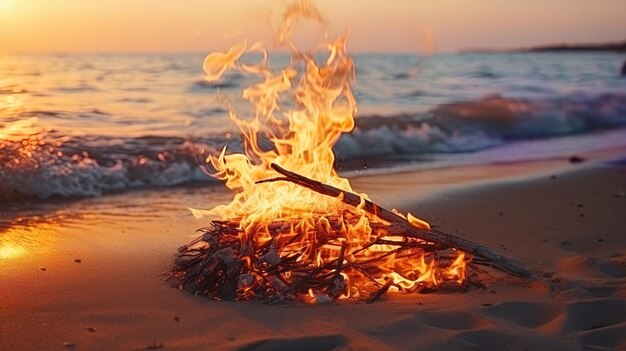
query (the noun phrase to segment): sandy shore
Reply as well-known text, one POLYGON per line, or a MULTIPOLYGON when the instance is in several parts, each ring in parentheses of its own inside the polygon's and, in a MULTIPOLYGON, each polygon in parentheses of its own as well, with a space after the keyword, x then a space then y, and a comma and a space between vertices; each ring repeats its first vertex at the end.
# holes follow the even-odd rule
MULTIPOLYGON (((609 350, 626 348, 626 198, 617 196, 626 190, 626 166, 601 164, 581 166, 576 171, 564 162, 526 180, 527 172, 516 171, 504 177, 505 166, 488 166, 485 170, 468 169, 357 178, 354 187, 387 205, 417 214, 440 228, 490 246, 538 273, 536 278, 525 280, 499 275, 484 278, 488 288, 459 293, 392 295, 375 304, 342 304, 311 306, 294 303, 270 306, 259 302, 215 302, 168 287, 160 275, 168 270, 175 249, 189 240, 195 229, 205 224, 192 218, 184 205, 205 208, 227 201, 230 195, 220 189, 188 188, 140 192, 53 204, 34 220, 28 216, 5 217, 5 229, 0 235, 0 350, 134 350, 138 349, 311 350, 353 349, 358 350, 413 349, 450 350, 609 350), (469 179, 479 171, 482 184, 464 188, 448 187, 460 178, 469 179), (430 187, 418 186, 431 180, 430 187)), ((509 165, 531 171, 537 165, 509 165)))

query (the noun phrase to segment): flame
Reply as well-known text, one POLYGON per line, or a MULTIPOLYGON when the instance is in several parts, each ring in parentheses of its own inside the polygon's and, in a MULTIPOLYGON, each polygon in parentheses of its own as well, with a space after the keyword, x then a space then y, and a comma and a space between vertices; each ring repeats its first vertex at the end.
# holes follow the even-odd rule
MULTIPOLYGON (((253 107, 254 115, 243 118, 227 103, 229 117, 243 134, 245 153, 227 153, 225 146, 219 155, 210 155, 206 161, 214 170, 211 175, 224 181, 226 186, 235 192, 233 202, 207 210, 191 209, 196 217, 208 216, 237 221, 242 233, 239 239, 247 245, 259 246, 272 244, 270 251, 257 261, 270 266, 296 254, 296 262, 305 262, 317 267, 341 259, 346 264, 350 262, 365 262, 376 255, 386 255, 377 276, 367 278, 365 272, 348 268, 338 275, 338 298, 360 297, 373 279, 381 285, 392 279, 394 289, 410 290, 425 285, 437 285, 440 280, 451 280, 462 284, 465 278, 464 257, 461 253, 448 268, 439 268, 436 257, 421 249, 396 250, 393 234, 386 230, 386 223, 364 211, 362 207, 348 208, 339 199, 321 195, 289 182, 255 183, 278 175, 270 166, 273 162, 310 178, 346 191, 353 192, 348 179, 339 176, 333 167, 335 159, 332 148, 342 134, 350 132, 355 124, 356 103, 351 87, 355 77, 354 61, 346 52, 347 36, 341 36, 327 44, 325 60, 318 62, 319 53, 298 51, 291 38, 298 19, 307 19, 323 25, 327 21, 309 1, 296 1, 287 7, 282 17, 284 23, 275 30, 275 46, 290 49, 292 56, 290 64, 276 71, 271 68, 267 49, 260 42, 250 46, 243 42, 222 53, 212 53, 206 57, 203 67, 208 80, 218 80, 231 68, 257 77, 259 81, 244 89, 242 95, 253 107), (261 61, 255 64, 244 63, 239 59, 251 52, 260 53, 261 61), (262 147, 270 141, 272 147, 262 147), (381 244, 376 243, 377 238, 384 240, 381 244)), ((430 229, 429 223, 410 214, 404 217, 417 228, 430 229)), ((310 289, 305 301, 315 301, 321 292, 310 289)), ((251 268, 254 263, 252 257, 241 257, 243 264, 251 268)), ((251 289, 239 289, 245 298, 251 289)), ((291 280, 290 272, 284 272, 282 278, 291 280)), ((363 200, 368 198, 366 194, 360 194, 363 200)))

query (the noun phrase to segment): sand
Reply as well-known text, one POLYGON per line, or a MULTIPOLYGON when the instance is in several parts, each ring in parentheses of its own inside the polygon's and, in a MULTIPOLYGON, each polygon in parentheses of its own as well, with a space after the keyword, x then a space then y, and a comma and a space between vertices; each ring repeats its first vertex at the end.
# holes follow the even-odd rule
POLYGON ((490 246, 538 273, 533 279, 520 279, 498 274, 484 277, 487 288, 460 292, 403 295, 393 294, 374 304, 337 304, 313 306, 294 303, 267 305, 261 302, 214 302, 167 286, 160 275, 169 269, 175 249, 189 240, 195 229, 207 223, 193 219, 185 205, 205 208, 227 201, 231 195, 220 189, 202 187, 136 192, 75 201, 58 201, 45 206, 23 204, 30 212, 5 212, 1 218, 5 227, 0 235, 0 350, 130 350, 153 349, 178 350, 459 350, 626 350, 626 197, 620 197, 626 189, 626 165, 601 162, 572 165, 561 159, 546 167, 531 164, 501 165, 359 178, 354 180, 355 188, 386 204, 421 216, 439 228, 490 246))

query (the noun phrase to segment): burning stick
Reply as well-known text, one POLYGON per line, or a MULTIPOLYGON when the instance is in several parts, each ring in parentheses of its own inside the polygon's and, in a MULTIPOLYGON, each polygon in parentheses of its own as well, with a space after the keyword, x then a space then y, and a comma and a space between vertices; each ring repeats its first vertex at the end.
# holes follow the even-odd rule
POLYGON ((319 193, 333 197, 340 197, 343 202, 349 205, 356 207, 364 201, 365 203, 363 209, 369 213, 383 220, 400 227, 404 232, 396 234, 402 236, 415 237, 431 243, 460 250, 482 258, 496 267, 515 276, 524 277, 530 277, 530 273, 525 269, 514 264, 509 261, 504 257, 493 252, 486 247, 469 241, 462 238, 433 229, 427 230, 418 228, 410 224, 407 220, 380 206, 360 196, 308 178, 285 169, 274 163, 270 166, 276 171, 285 176, 260 181, 256 183, 262 183, 280 181, 288 181, 307 188, 319 193))

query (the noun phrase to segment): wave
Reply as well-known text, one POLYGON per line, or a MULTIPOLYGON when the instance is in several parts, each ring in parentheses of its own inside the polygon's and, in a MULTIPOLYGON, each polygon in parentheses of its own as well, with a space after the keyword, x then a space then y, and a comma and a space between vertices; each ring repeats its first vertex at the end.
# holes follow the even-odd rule
POLYGON ((24 88, 14 84, 4 86, 0 86, 0 95, 15 95, 31 93, 30 91, 24 88))
MULTIPOLYGON (((168 187, 187 183, 211 180, 198 166, 198 158, 209 153, 216 153, 218 147, 224 144, 232 144, 225 138, 212 138, 206 141, 193 141, 177 137, 160 137, 116 138, 100 136, 75 137, 62 135, 54 131, 48 131, 36 125, 36 118, 0 125, 0 200, 17 200, 30 197, 46 198, 54 196, 71 197, 98 196, 102 194, 149 187, 168 187)), ((230 145, 237 150, 236 145, 230 145)))
POLYGON ((135 103, 139 104, 150 103, 154 102, 154 100, 150 98, 146 97, 140 97, 134 98, 126 97, 128 98, 124 98, 116 100, 116 102, 129 103, 135 103))
POLYGON ((195 81, 191 86, 190 90, 193 92, 209 91, 213 91, 217 89, 222 89, 226 90, 229 89, 240 88, 245 80, 244 76, 238 73, 229 73, 224 76, 220 81, 215 81, 199 80, 195 81))
POLYGON ((357 158, 381 157, 410 154, 471 152, 504 144, 512 141, 554 137, 584 133, 626 126, 626 95, 606 94, 598 96, 574 95, 568 97, 537 100, 511 99, 500 96, 489 96, 477 101, 460 102, 442 105, 424 114, 406 114, 391 116, 364 116, 357 118, 356 128, 352 133, 343 137, 335 147, 339 158, 346 161, 357 158))
MULTIPOLYGON (((358 116, 354 132, 343 136, 335 147, 338 162, 342 164, 343 171, 354 170, 373 160, 387 160, 382 166, 389 167, 407 160, 444 159, 450 164, 457 164, 470 154, 479 162, 508 159, 519 161, 538 157, 553 157, 559 153, 571 152, 571 141, 565 146, 558 146, 555 137, 585 135, 587 140, 578 139, 578 148, 608 147, 626 143, 623 133, 616 137, 606 138, 599 145, 591 133, 626 126, 626 95, 606 95, 594 96, 574 95, 561 98, 537 100, 510 99, 499 96, 491 96, 475 101, 453 103, 440 106, 426 113, 411 114, 358 116), (512 143, 530 140, 544 140, 544 145, 527 147, 526 151, 514 150, 512 143), (494 156, 494 152, 477 152, 481 150, 506 150, 506 154, 494 156), (539 152, 549 148, 552 152, 539 152)), ((35 117, 16 121, 0 123, 0 200, 17 200, 30 197, 45 198, 56 196, 69 197, 97 196, 108 193, 151 187, 167 187, 190 183, 213 181, 197 166, 209 153, 216 154, 226 144, 231 152, 239 152, 243 149, 241 140, 228 133, 195 138, 174 136, 116 137, 94 135, 71 136, 41 127, 35 117)))
POLYGON ((76 93, 91 92, 98 91, 98 89, 91 85, 86 83, 79 83, 81 84, 70 86, 61 86, 56 88, 57 92, 66 93, 76 93))
POLYGON ((220 82, 214 82, 202 80, 194 82, 191 88, 191 91, 202 91, 207 90, 212 91, 216 89, 229 89, 238 87, 238 83, 230 81, 220 82))

